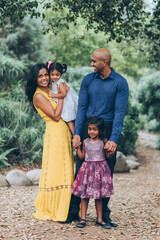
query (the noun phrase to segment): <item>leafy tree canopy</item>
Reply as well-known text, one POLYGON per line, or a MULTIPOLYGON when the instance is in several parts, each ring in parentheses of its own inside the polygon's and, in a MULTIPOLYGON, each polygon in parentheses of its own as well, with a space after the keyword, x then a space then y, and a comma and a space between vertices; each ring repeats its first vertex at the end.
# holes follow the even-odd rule
POLYGON ((148 54, 148 58, 150 63, 154 62, 156 67, 159 68, 160 58, 160 17, 160 0, 153 0, 154 7, 151 12, 146 6, 146 1, 140 0, 100 0, 51 0, 53 1, 46 0, 42 1, 36 0, 25 0, 21 1, 17 0, 0 0, 0 26, 2 27, 14 23, 23 19, 25 15, 29 15, 32 17, 39 17, 44 20, 43 34, 51 31, 56 34, 61 31, 63 27, 69 29, 70 23, 74 23, 74 25, 80 24, 79 19, 85 19, 85 28, 92 33, 93 29, 95 33, 102 32, 105 34, 105 38, 109 41, 114 39, 118 42, 125 40, 142 39, 138 46, 141 51, 148 54))
MULTIPOLYGON (((30 0, 21 1, 17 0, 2 0, 0 4, 1 21, 1 25, 5 24, 8 19, 12 22, 11 23, 23 18, 27 14, 31 15, 31 17, 36 16, 42 16, 42 18, 48 21, 48 25, 46 26, 45 31, 53 30, 51 31, 56 32, 61 25, 69 27, 69 22, 74 22, 75 26, 79 17, 80 17, 86 20, 86 29, 93 29, 96 33, 101 31, 105 32, 108 36, 108 40, 115 39, 120 42, 124 38, 130 38, 134 39, 142 28, 143 23, 148 16, 150 12, 145 11, 145 6, 143 0, 118 0, 120 1, 114 0, 110 1, 102 0, 68 0, 42 1, 39 8, 39 1, 37 0, 30 1, 30 0), (45 11, 42 11, 42 7, 44 10, 48 9, 52 9, 53 12, 60 12, 65 9, 67 9, 65 16, 63 14, 55 17, 53 16, 47 19, 45 11)), ((157 9, 153 17, 157 18, 158 14, 157 9)), ((158 0, 154 0, 156 1, 158 7, 159 2, 158 0)), ((149 24, 153 24, 152 22, 149 24)))

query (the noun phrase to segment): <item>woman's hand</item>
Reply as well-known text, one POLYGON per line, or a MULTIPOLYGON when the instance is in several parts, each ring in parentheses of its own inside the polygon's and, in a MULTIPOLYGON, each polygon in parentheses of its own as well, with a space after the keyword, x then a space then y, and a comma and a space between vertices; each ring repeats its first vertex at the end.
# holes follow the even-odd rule
POLYGON ((75 150, 79 148, 81 145, 81 140, 79 135, 74 135, 73 139, 72 140, 73 148, 75 148, 75 150))
POLYGON ((54 97, 53 91, 52 93, 50 90, 48 96, 52 98, 54 97))

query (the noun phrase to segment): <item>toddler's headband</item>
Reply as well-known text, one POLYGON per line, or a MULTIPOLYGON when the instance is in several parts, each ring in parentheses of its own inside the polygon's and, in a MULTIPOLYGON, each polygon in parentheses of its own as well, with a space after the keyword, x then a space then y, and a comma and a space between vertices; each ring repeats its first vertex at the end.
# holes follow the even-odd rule
POLYGON ((52 63, 52 61, 48 61, 48 70, 49 68, 52 63))

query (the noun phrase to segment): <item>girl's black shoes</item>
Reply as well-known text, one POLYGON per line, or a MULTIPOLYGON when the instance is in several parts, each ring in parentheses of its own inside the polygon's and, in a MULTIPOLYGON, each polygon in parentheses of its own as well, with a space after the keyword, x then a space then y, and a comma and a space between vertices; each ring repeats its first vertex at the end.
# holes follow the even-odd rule
POLYGON ((76 227, 83 228, 86 226, 86 220, 84 219, 80 219, 80 220, 76 226, 76 227))
POLYGON ((107 223, 103 223, 103 221, 97 222, 99 221, 96 221, 96 225, 100 226, 105 229, 111 229, 111 225, 107 223))

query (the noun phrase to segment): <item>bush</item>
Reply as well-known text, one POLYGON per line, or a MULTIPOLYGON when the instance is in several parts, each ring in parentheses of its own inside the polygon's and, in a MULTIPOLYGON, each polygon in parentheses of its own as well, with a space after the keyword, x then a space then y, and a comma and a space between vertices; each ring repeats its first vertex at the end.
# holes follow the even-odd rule
POLYGON ((120 151, 124 153, 125 155, 132 154, 135 152, 136 144, 137 138, 138 140, 137 128, 135 120, 133 119, 128 115, 127 114, 124 120, 123 128, 118 142, 118 151, 120 151))
POLYGON ((151 119, 153 120, 148 120, 146 123, 145 121, 144 128, 145 129, 151 132, 151 131, 155 132, 159 132, 160 130, 160 126, 159 122, 155 119, 151 119))
MULTIPOLYGON (((0 145, 2 145, 2 149, 0 152, 0 157, 3 153, 4 156, 4 152, 14 148, 15 149, 11 153, 7 155, 8 157, 8 162, 12 164, 14 163, 19 164, 28 159, 28 162, 32 163, 33 162, 40 162, 42 157, 42 153, 43 141, 42 137, 44 132, 44 123, 43 119, 41 119, 39 115, 34 112, 32 108, 26 100, 26 97, 24 91, 24 87, 20 82, 15 88, 11 88, 9 92, 2 92, 0 98, 0 145)), ((2 166, 2 161, 0 163, 2 166)), ((7 161, 7 158, 4 159, 7 161)))
POLYGON ((78 92, 79 92, 80 87, 82 80, 84 77, 86 75, 92 72, 93 72, 93 68, 91 67, 82 67, 80 68, 68 68, 67 72, 63 75, 63 77, 67 82, 71 84, 71 85, 77 93, 78 92))
POLYGON ((135 152, 136 146, 136 142, 138 138, 138 133, 137 135, 138 127, 138 126, 140 122, 139 115, 139 111, 137 106, 132 104, 131 105, 132 99, 131 95, 129 98, 126 114, 122 130, 118 143, 118 150, 124 153, 125 155, 132 154, 135 152))
POLYGON ((141 113, 144 114, 148 115, 148 119, 151 120, 156 119, 159 123, 160 121, 160 110, 159 112, 160 106, 160 72, 155 72, 150 75, 142 79, 141 78, 141 83, 139 87, 139 94, 138 98, 140 103, 141 103, 141 113))
POLYGON ((159 136, 157 143, 157 149, 160 149, 160 138, 159 136))

